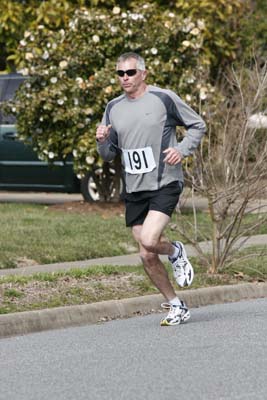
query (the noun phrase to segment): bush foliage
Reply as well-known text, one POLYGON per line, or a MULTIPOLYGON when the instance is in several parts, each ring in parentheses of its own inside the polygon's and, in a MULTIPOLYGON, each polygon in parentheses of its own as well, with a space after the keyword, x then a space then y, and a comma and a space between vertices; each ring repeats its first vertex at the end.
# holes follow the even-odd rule
MULTIPOLYGON (((121 90, 115 77, 115 63, 119 54, 131 50, 141 53, 146 60, 149 73, 148 82, 173 89, 188 103, 205 115, 204 102, 209 97, 215 98, 214 88, 211 83, 210 74, 223 60, 229 60, 234 58, 236 44, 234 26, 237 26, 247 3, 240 0, 218 0, 215 8, 213 0, 194 0, 190 1, 178 0, 170 13, 166 5, 162 6, 161 2, 129 3, 129 8, 123 8, 116 5, 111 8, 94 9, 80 8, 70 17, 56 19, 61 9, 62 17, 69 14, 62 12, 62 8, 66 2, 57 2, 57 12, 47 15, 47 19, 41 18, 25 31, 18 50, 17 61, 22 68, 22 73, 29 77, 19 92, 14 102, 9 104, 7 108, 17 116, 18 129, 22 139, 31 141, 41 158, 52 161, 56 158, 64 158, 71 154, 74 158, 75 168, 78 174, 82 175, 99 161, 95 148, 95 127, 100 121, 106 104, 110 99, 120 94, 121 90)), ((51 6, 54 0, 49 0, 44 7, 51 6)))

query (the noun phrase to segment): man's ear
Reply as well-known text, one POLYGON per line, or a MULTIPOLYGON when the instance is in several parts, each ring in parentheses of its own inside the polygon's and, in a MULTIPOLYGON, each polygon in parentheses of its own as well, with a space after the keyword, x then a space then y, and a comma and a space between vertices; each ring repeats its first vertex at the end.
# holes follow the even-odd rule
POLYGON ((147 76, 147 70, 143 71, 142 72, 142 79, 145 80, 147 76))

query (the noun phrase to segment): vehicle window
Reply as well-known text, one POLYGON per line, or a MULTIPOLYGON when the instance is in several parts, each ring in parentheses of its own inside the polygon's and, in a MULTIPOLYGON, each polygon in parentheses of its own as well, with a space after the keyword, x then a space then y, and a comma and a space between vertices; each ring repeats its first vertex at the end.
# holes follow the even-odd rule
MULTIPOLYGON (((6 75, 0 76, 0 102, 3 102, 9 100, 13 98, 16 91, 20 85, 25 79, 23 76, 16 74, 10 74, 6 75)), ((15 117, 11 115, 7 115, 0 111, 0 124, 14 124, 15 122, 15 117)))

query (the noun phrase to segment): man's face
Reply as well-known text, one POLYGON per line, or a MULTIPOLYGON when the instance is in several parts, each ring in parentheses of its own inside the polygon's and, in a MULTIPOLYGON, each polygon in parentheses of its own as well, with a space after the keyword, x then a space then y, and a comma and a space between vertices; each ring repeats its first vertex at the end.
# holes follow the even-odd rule
POLYGON ((136 74, 132 76, 128 76, 125 72, 123 77, 119 77, 119 81, 121 85, 121 86, 126 93, 130 95, 138 92, 139 90, 142 86, 144 82, 146 75, 146 71, 141 71, 137 69, 136 64, 136 60, 133 58, 131 58, 126 60, 119 63, 117 67, 117 70, 125 71, 129 70, 133 70, 135 69, 137 70, 136 74))

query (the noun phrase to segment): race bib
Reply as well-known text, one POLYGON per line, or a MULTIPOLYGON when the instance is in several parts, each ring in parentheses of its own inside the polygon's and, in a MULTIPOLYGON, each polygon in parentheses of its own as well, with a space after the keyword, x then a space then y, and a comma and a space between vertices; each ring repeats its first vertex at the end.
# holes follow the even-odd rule
POLYGON ((130 174, 142 174, 147 173, 152 171, 156 166, 153 153, 151 146, 143 148, 137 149, 126 149, 128 150, 123 149, 123 157, 124 161, 125 171, 130 174))

